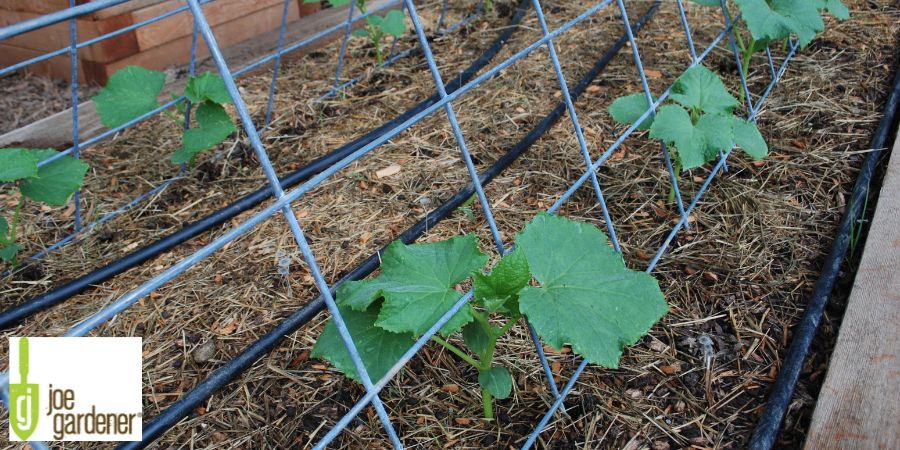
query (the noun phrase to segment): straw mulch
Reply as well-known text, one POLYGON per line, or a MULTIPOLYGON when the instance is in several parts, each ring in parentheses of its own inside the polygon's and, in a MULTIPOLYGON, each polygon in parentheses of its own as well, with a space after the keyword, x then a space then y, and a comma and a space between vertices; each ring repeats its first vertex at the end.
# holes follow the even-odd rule
MULTIPOLYGON (((655 271, 672 309, 644 340, 627 350, 617 370, 589 366, 565 403, 568 415, 556 414, 540 437, 537 449, 743 448, 749 438, 830 242, 880 112, 893 62, 900 10, 885 0, 877 2, 852 0, 853 20, 835 24, 795 58, 764 107, 759 122, 772 152, 765 162, 754 162, 737 151, 690 216, 691 229, 678 234, 655 271), (713 341, 711 365, 705 368, 700 336, 713 341)), ((312 280, 283 218, 275 216, 123 312, 92 335, 144 337, 144 416, 154 416, 316 294, 312 280), (277 251, 287 252, 294 260, 288 277, 277 274, 277 251), (215 348, 209 361, 192 356, 198 347, 215 348)), ((444 113, 434 114, 321 184, 293 205, 327 279, 337 279, 465 185, 469 178, 444 113), (401 170, 381 179, 374 172, 396 164, 401 170)), ((308 353, 328 316, 324 312, 161 438, 155 448, 304 448, 319 440, 362 394, 363 389, 308 353)), ((500 344, 497 361, 513 369, 514 396, 496 403, 497 422, 482 421, 476 372, 437 346, 427 346, 381 395, 407 448, 518 448, 553 401, 526 330, 517 326, 500 344)), ((330 86, 338 43, 282 67, 273 121, 263 139, 280 173, 286 173, 390 119, 435 91, 423 59, 415 55, 385 69, 372 70, 369 45, 354 39, 344 73, 366 75, 362 82, 332 100, 314 100, 330 86)), ((122 255, 261 186, 265 180, 242 132, 205 156, 187 176, 137 208, 8 280, 2 288, 4 306, 26 299, 122 255)), ((492 164, 561 99, 546 50, 539 50, 452 104, 480 171, 492 164)), ((598 173, 629 266, 644 268, 679 217, 667 200, 668 180, 659 146, 640 134, 628 139, 598 173)), ((166 158, 179 145, 179 124, 161 117, 84 152, 92 166, 84 196, 87 215, 97 217, 177 172, 166 158)), ((567 115, 485 190, 506 241, 539 211, 548 207, 585 168, 567 115)), ((57 335, 240 222, 245 216, 24 322, 5 335, 57 335)), ((576 105, 593 156, 613 143, 621 131, 605 110, 615 97, 641 89, 627 46, 576 105)), ((690 62, 674 3, 667 2, 637 38, 653 91, 661 93, 690 62)), ((623 31, 616 8, 609 7, 556 40, 570 86, 623 31)), ((495 13, 431 43, 445 79, 461 70, 488 45, 508 19, 508 2, 498 2, 495 13)), ((802 378, 778 448, 799 448, 825 370, 833 326, 826 321, 823 342, 802 378)), ((69 232, 72 211, 29 206, 24 227, 31 252, 69 232)), ((373 411, 368 407, 332 446, 353 449, 390 447, 373 411)), ((457 211, 421 239, 431 242, 470 231, 480 235, 483 250, 494 255, 481 209, 476 206, 474 220, 457 211)), ((601 212, 586 185, 559 213, 603 227, 601 212)), ((700 49, 722 28, 720 14, 692 5, 688 14, 700 49)), ((263 73, 239 80, 255 118, 263 117, 270 74, 263 73)), ((556 384, 564 384, 581 359, 570 352, 547 349, 556 384)), ((586 1, 544 1, 551 26, 557 26, 585 9, 586 1)), ((509 56, 541 35, 532 13, 495 61, 509 56)), ((722 44, 710 55, 707 66, 723 73, 732 89, 737 85, 731 52, 722 44)), ((692 199, 709 169, 697 169, 680 175, 682 193, 692 199)), ((755 58, 750 85, 758 93, 770 79, 763 58, 755 58)), ((634 20, 651 2, 628 2, 634 20)), ((437 3, 421 6, 425 18, 434 20, 437 3)), ((458 19, 470 5, 460 5, 452 12, 458 19)))

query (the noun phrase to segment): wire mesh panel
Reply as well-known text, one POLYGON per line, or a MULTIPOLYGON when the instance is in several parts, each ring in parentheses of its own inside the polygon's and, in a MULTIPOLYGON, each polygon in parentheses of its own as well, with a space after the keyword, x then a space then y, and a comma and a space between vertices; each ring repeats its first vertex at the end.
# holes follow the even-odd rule
MULTIPOLYGON (((583 186, 588 183, 602 217, 613 249, 621 252, 616 230, 616 219, 609 211, 598 172, 616 150, 639 129, 639 124, 653 117, 672 93, 672 86, 658 94, 651 91, 640 53, 641 44, 633 32, 629 6, 622 0, 602 0, 551 30, 539 0, 529 0, 540 27, 541 37, 480 74, 449 90, 439 69, 423 24, 413 0, 402 0, 402 8, 410 20, 436 92, 435 100, 298 184, 287 190, 272 164, 261 136, 272 119, 273 99, 282 55, 335 31, 343 31, 343 40, 331 90, 325 96, 331 95, 356 81, 341 81, 342 67, 352 24, 378 11, 359 16, 349 7, 346 21, 301 43, 285 46, 284 37, 288 4, 286 0, 278 37, 277 51, 237 71, 230 69, 202 7, 207 1, 187 0, 187 5, 167 14, 190 10, 193 20, 190 73, 195 71, 196 49, 200 38, 208 48, 266 179, 265 193, 275 201, 135 289, 119 297, 66 332, 65 336, 84 336, 157 289, 275 215, 283 216, 366 392, 315 445, 315 450, 327 447, 365 407, 372 405, 394 449, 405 448, 378 394, 440 329, 474 297, 470 289, 435 322, 380 379, 372 379, 334 299, 335 286, 327 281, 306 238, 304 225, 291 206, 329 178, 437 111, 445 114, 498 256, 511 252, 514 246, 504 240, 471 153, 467 137, 460 126, 454 102, 527 55, 546 49, 549 68, 555 76, 584 167, 580 175, 547 210, 553 214, 583 186), (553 39, 604 9, 615 9, 621 19, 636 76, 634 80, 649 107, 606 148, 590 148, 553 39), (234 78, 270 61, 274 66, 262 125, 255 124, 234 78)), ((81 141, 78 134, 77 49, 90 44, 77 42, 74 32, 75 17, 124 2, 124 0, 102 0, 75 7, 69 9, 0 30, 0 40, 55 23, 69 21, 73 27, 70 46, 25 62, 32 63, 68 53, 72 64, 73 145, 59 154, 76 156, 85 148, 187 99, 181 96, 142 116, 98 136, 81 141)), ((731 15, 724 0, 721 4, 722 28, 709 45, 698 53, 682 0, 676 0, 678 16, 691 57, 690 68, 701 64, 718 45, 726 43, 734 55, 749 121, 753 123, 801 42, 790 38, 782 63, 777 68, 770 51, 766 53, 770 79, 763 91, 755 95, 748 86, 734 32, 736 17, 731 15)), ((728 169, 726 162, 734 147, 734 143, 719 150, 716 161, 693 198, 684 198, 678 184, 678 173, 669 150, 663 143, 660 147, 679 217, 644 270, 651 274, 677 234, 689 226, 689 218, 717 175, 728 169)), ((557 386, 534 327, 525 322, 554 400, 521 448, 531 448, 575 385, 588 363, 584 358, 563 386, 557 386)), ((471 19, 471 15, 455 26, 444 26, 445 0, 436 29, 445 33, 471 19)), ((76 234, 112 217, 108 216, 83 226, 76 211, 76 234)), ((0 377, 4 401, 8 401, 8 373, 0 377)), ((150 195, 183 175, 184 167, 177 175, 143 196, 150 195)), ((410 52, 395 53, 393 44, 387 63, 410 52)), ((1 70, 0 75, 25 66, 21 64, 1 70)), ((34 448, 47 448, 44 443, 32 443, 34 448)), ((163 429, 151 432, 150 439, 158 435, 163 429)), ((475 15, 482 11, 483 5, 479 2, 475 15)), ((135 204, 137 198, 122 208, 135 204)))

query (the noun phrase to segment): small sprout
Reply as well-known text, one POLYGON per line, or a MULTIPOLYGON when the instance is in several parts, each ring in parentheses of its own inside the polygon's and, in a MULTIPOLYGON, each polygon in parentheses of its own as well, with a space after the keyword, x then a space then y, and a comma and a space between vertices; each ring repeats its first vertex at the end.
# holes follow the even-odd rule
MULTIPOLYGON (((352 32, 353 36, 369 38, 374 47, 376 54, 376 62, 378 66, 382 66, 384 62, 382 46, 382 40, 388 35, 392 36, 396 39, 403 35, 406 31, 405 16, 401 10, 394 9, 381 16, 374 14, 368 17, 366 27, 352 32)), ((367 14, 367 9, 366 0, 353 0, 356 7, 360 10, 363 15, 367 14)), ((332 7, 342 6, 351 3, 351 0, 327 0, 332 7)), ((317 3, 321 0, 304 0, 304 3, 317 3)))

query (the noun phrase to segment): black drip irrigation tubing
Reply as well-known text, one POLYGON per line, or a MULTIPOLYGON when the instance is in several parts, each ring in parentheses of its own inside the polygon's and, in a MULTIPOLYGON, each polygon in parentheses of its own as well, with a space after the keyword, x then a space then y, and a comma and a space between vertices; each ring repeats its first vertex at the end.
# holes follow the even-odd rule
MULTIPOLYGON (((251 366, 256 361, 271 351, 287 336, 298 330, 325 308, 324 299, 319 295, 285 319, 277 326, 245 349, 237 356, 215 371, 193 389, 185 394, 150 422, 143 425, 141 441, 122 443, 116 450, 132 450, 144 448, 185 417, 189 416, 196 408, 251 366)), ((565 102, 561 102, 534 127, 525 137, 511 148, 489 168, 478 176, 480 181, 485 186, 513 163, 562 117, 566 110, 565 102)), ((449 215, 475 193, 474 185, 470 184, 438 207, 427 214, 425 218, 403 232, 398 239, 407 244, 411 243, 449 215)), ((629 41, 624 33, 602 56, 570 92, 573 101, 577 99, 629 41)), ((384 247, 332 285, 332 295, 339 286, 345 282, 364 278, 376 270, 380 262, 380 257, 386 247, 384 247)), ((655 0, 645 13, 631 27, 635 34, 655 14, 662 0, 655 0)))
MULTIPOLYGON (((102 267, 53 289, 0 312, 0 329, 8 328, 38 312, 63 302, 93 285, 97 285, 147 261, 217 226, 258 205, 272 196, 271 188, 265 186, 208 215, 185 226, 180 230, 142 247, 102 267)), ((373 141, 440 100, 439 94, 434 94, 405 112, 363 136, 339 148, 280 179, 282 189, 286 190, 308 179, 373 141)), ((530 5, 529 0, 521 0, 509 24, 495 40, 471 65, 448 82, 444 88, 451 94, 469 81, 496 56, 519 26, 530 5)))
POLYGON ((770 450, 774 445, 805 360, 817 330, 826 305, 838 276, 850 242, 850 232, 862 214, 869 187, 881 156, 886 152, 886 144, 891 133, 895 128, 896 115, 900 98, 900 56, 894 70, 894 78, 881 121, 872 138, 870 149, 858 175, 847 209, 838 228, 836 237, 823 267, 804 315, 794 331, 792 341, 769 397, 765 410, 750 440, 749 450, 770 450))

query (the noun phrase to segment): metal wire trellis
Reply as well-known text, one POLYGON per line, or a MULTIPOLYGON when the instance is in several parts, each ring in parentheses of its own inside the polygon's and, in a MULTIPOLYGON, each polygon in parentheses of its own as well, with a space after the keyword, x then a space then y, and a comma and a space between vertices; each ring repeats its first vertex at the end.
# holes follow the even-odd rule
MULTIPOLYGON (((303 228, 291 207, 292 203, 339 171, 440 109, 446 114, 498 253, 503 254, 510 250, 503 241, 488 198, 484 191, 454 109, 453 102, 514 63, 542 47, 546 47, 585 165, 584 173, 547 209, 553 214, 585 183, 590 182, 613 246, 618 251, 620 247, 615 230, 615 219, 608 210, 597 171, 612 154, 670 96, 671 86, 654 99, 642 62, 637 39, 632 31, 625 0, 602 0, 553 30, 549 28, 540 0, 531 0, 543 36, 451 92, 446 90, 422 23, 412 0, 402 0, 402 6, 409 18, 439 97, 436 101, 291 190, 284 191, 260 137, 271 119, 272 104, 281 55, 303 45, 284 46, 284 17, 281 24, 276 52, 234 72, 229 68, 201 6, 211 0, 187 0, 187 7, 194 19, 191 72, 194 68, 198 36, 202 37, 233 101, 244 131, 250 141, 275 200, 248 219, 71 328, 64 336, 84 336, 134 303, 277 213, 283 215, 356 368, 366 392, 332 428, 315 444, 314 449, 324 449, 368 404, 373 406, 395 450, 403 447, 378 394, 405 365, 455 313, 473 297, 471 289, 420 337, 380 380, 371 379, 333 298, 330 284, 324 277, 304 235, 303 228), (623 23, 642 90, 651 106, 595 159, 585 138, 553 40, 563 33, 605 8, 616 6, 623 23), (257 129, 235 83, 235 77, 269 61, 275 62, 263 126, 257 129)), ((724 0, 720 3, 724 27, 706 48, 698 55, 682 0, 675 1, 691 58, 690 67, 701 64, 726 37, 735 59, 750 121, 755 121, 764 103, 784 73, 800 42, 791 38, 782 62, 777 68, 770 50, 766 54, 770 80, 755 102, 743 73, 741 58, 735 43, 734 26, 739 17, 732 17, 724 0)), ((734 147, 721 149, 717 160, 689 204, 685 205, 668 149, 663 144, 660 148, 674 193, 680 218, 663 241, 645 271, 652 272, 680 230, 688 227, 688 219, 715 177, 726 169, 726 162, 734 147)), ((561 390, 555 383, 538 337, 529 324, 529 330, 554 400, 521 448, 532 448, 589 363, 581 361, 561 390)), ((126 0, 102 0, 79 6, 71 0, 72 8, 0 30, 0 40, 68 19, 74 28, 74 17, 121 3, 126 0)), ((179 98, 114 130, 81 142, 77 138, 78 112, 73 112, 73 146, 61 153, 77 156, 83 148, 137 123, 185 99, 179 98)), ((351 24, 377 11, 355 17, 351 7, 346 21, 305 41, 305 45, 343 27, 344 37, 332 92, 343 85, 338 85, 351 24)), ((84 43, 77 43, 73 30, 69 47, 34 59, 39 61, 68 52, 72 58, 73 82, 77 81, 77 51, 84 43)), ((0 374, 0 397, 8 404, 8 373, 0 374)), ((443 10, 437 27, 441 32, 452 29, 443 26, 443 10)), ((74 106, 78 97, 74 86, 71 95, 74 106)), ((33 448, 46 448, 46 444, 35 442, 33 448)), ((483 5, 480 1, 475 14, 481 13, 483 5)), ((83 227, 76 221, 76 231, 83 227)))
MULTIPOLYGON (((81 150, 113 137, 118 133, 176 106, 181 102, 185 102, 185 128, 190 128, 191 104, 185 96, 178 96, 150 111, 121 125, 84 140, 79 131, 78 61, 77 54, 79 50, 139 28, 167 19, 180 13, 190 13, 190 7, 185 5, 105 34, 80 42, 76 39, 76 17, 122 3, 122 1, 102 1, 92 2, 93 8, 75 8, 75 0, 69 0, 71 8, 8 27, 0 29, 0 41, 27 32, 65 21, 69 21, 70 45, 11 65, 0 69, 0 76, 7 75, 35 64, 68 54, 70 61, 70 76, 72 131, 71 145, 57 154, 40 162, 40 168, 68 154, 79 158, 81 150)), ((271 121, 273 105, 282 56, 322 40, 334 32, 343 29, 344 35, 333 87, 318 99, 321 100, 334 95, 358 82, 364 75, 359 75, 345 82, 339 82, 346 55, 346 47, 354 24, 396 7, 401 0, 392 0, 372 10, 354 17, 357 8, 349 7, 347 20, 332 26, 306 39, 286 47, 284 43, 289 7, 295 0, 285 0, 282 10, 276 48, 269 54, 250 63, 234 72, 233 76, 239 76, 270 62, 274 63, 263 123, 257 130, 260 134, 265 133, 271 121)), ((94 221, 83 225, 81 190, 76 191, 74 198, 74 231, 42 250, 27 257, 26 262, 34 262, 61 247, 77 239, 85 233, 125 212, 183 178, 186 167, 182 166, 173 177, 164 180, 154 187, 94 221)), ((448 28, 443 24, 449 4, 448 0, 442 4, 440 19, 437 26, 440 33, 446 33, 470 21, 481 14, 481 2, 474 12, 448 28)), ((197 63, 198 27, 194 24, 188 66, 188 75, 194 75, 197 63)), ((397 53, 398 41, 395 37, 390 47, 389 56, 382 66, 388 66, 412 53, 412 48, 397 53)), ((200 0, 202 6, 217 0, 200 0)))

